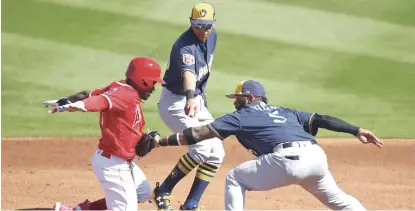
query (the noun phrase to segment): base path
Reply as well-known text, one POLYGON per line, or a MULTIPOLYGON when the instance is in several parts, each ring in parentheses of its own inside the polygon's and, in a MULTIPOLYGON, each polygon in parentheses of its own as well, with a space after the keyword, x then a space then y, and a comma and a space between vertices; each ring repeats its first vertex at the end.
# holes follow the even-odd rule
MULTIPOLYGON (((87 198, 93 200, 101 198, 103 194, 89 164, 89 158, 94 152, 98 142, 98 138, 62 138, 58 139, 46 138, 30 138, 24 139, 10 138, 2 138, 1 166, 2 165, 1 209, 50 209, 56 201, 61 201, 66 204, 72 205, 87 198)), ((339 186, 346 192, 356 197, 368 209, 415 209, 415 140, 385 140, 385 147, 380 149, 372 145, 363 145, 356 139, 319 139, 319 143, 326 150, 329 160, 329 167, 339 186)), ((266 192, 247 192, 247 198, 246 209, 264 209, 268 210, 283 209, 327 209, 308 193, 297 186, 291 186, 266 192)), ((223 210, 225 174, 240 163, 253 157, 234 140, 225 140, 226 155, 224 163, 218 172, 216 177, 202 198, 201 205, 207 210, 223 210)), ((159 148, 151 152, 148 157, 135 161, 143 170, 153 186, 158 181, 163 181, 181 155, 187 151, 185 147, 172 147, 168 148, 159 148)), ((177 185, 173 192, 174 200, 173 204, 177 209, 180 203, 184 201, 192 183, 196 171, 194 171, 177 185)), ((148 209, 156 209, 150 203, 139 204, 141 210, 148 209)))

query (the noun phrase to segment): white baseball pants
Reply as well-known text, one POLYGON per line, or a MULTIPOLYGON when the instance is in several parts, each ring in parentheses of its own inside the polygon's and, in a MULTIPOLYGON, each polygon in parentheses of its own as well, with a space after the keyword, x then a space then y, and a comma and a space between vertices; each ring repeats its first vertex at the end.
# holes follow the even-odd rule
POLYGON ((92 168, 102 188, 103 188, 106 201, 107 209, 116 211, 120 210, 138 210, 137 202, 142 202, 151 199, 152 189, 146 177, 140 168, 133 162, 129 162, 122 158, 113 155, 109 158, 101 156, 102 150, 97 150, 95 154, 90 159, 92 166, 92 168))
POLYGON ((274 153, 261 156, 249 161, 244 162, 232 170, 227 174, 225 188, 225 210, 243 210, 245 201, 245 190, 261 191, 265 191, 294 184, 299 185, 312 194, 325 205, 331 209, 336 210, 365 210, 361 203, 353 197, 343 192, 337 185, 328 169, 327 157, 322 148, 318 145, 312 145, 311 142, 299 142, 297 147, 283 148, 281 144, 274 148, 274 153), (298 156, 300 160, 293 160, 286 158, 286 156, 298 156))
MULTIPOLYGON (((190 118, 185 114, 184 109, 186 102, 185 96, 175 94, 163 87, 158 106, 159 115, 170 129, 175 133, 180 132, 187 128, 208 124, 214 121, 212 115, 204 105, 204 101, 201 96, 197 96, 196 99, 199 104, 199 109, 195 118, 190 118)), ((223 161, 225 153, 221 139, 216 138, 211 139, 200 142, 194 145, 189 146, 189 154, 197 163, 207 163, 216 166, 220 166, 223 161)))

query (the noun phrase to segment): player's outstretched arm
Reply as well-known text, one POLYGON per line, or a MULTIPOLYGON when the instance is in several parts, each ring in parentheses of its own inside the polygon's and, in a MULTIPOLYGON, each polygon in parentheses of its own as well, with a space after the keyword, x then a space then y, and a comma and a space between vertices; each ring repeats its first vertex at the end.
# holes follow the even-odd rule
POLYGON ((59 107, 80 101, 81 101, 89 97, 90 93, 91 92, 87 90, 83 90, 70 96, 64 97, 62 97, 58 100, 48 100, 41 103, 46 107, 46 108, 50 106, 53 107, 47 112, 50 113, 54 113, 58 112, 63 111, 63 110, 59 108, 59 107))
POLYGON ((195 127, 188 128, 183 131, 158 140, 157 144, 161 146, 173 146, 190 145, 197 144, 195 143, 216 137, 217 137, 217 133, 216 135, 211 128, 208 127, 212 127, 208 124, 209 125, 206 125, 195 127))
POLYGON ((311 124, 313 128, 324 128, 333 131, 347 133, 351 134, 357 137, 361 142, 365 144, 370 143, 374 144, 379 147, 382 147, 383 145, 382 141, 378 138, 370 131, 366 129, 360 128, 349 123, 336 117, 331 116, 327 115, 314 114, 312 120, 311 124))
POLYGON ((82 91, 81 91, 70 96, 66 97, 67 101, 69 101, 69 103, 72 103, 83 100, 89 97, 90 93, 90 91, 88 90, 84 90, 82 91))
POLYGON ((70 103, 62 105, 61 106, 57 105, 54 106, 47 112, 51 114, 58 112, 66 112, 64 111, 73 112, 79 111, 84 112, 92 112, 103 111, 107 111, 110 107, 109 101, 104 96, 100 95, 99 95, 88 97, 90 95, 86 96, 84 100, 79 100, 73 103, 70 103))

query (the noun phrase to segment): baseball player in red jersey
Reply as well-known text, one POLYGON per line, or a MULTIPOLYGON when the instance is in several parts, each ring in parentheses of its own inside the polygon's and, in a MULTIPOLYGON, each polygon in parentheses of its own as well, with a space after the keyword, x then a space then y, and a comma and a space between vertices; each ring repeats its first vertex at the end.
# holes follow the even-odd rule
MULTIPOLYGON (((164 81, 160 78, 161 70, 160 65, 153 59, 145 57, 135 57, 130 63, 126 72, 126 80, 116 81, 101 89, 96 89, 89 92, 83 91, 68 97, 56 101, 50 112, 51 113, 67 111, 72 112, 76 111, 89 112, 100 112, 99 121, 102 136, 99 141, 98 149, 90 159, 93 171, 105 193, 105 198, 92 202, 86 201, 74 207, 67 207, 58 202, 54 205, 56 210, 137 210, 137 202, 148 200, 151 196, 152 190, 144 174, 139 167, 132 162, 136 155, 135 147, 137 143, 143 135, 142 131, 145 124, 143 113, 140 103, 148 98, 154 90, 156 82, 164 84, 164 81)), ((49 100, 49 104, 45 100, 44 105, 53 105, 49 100)))

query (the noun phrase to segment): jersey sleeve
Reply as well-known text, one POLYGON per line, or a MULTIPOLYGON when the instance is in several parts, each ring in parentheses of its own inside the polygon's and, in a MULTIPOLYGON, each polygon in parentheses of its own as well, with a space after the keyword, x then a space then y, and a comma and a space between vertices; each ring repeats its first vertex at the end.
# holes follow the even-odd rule
POLYGON ((211 122, 210 127, 217 137, 223 140, 229 136, 232 135, 237 135, 240 130, 241 132, 240 118, 238 113, 234 112, 234 113, 227 114, 222 116, 218 118, 212 123, 211 122))
POLYGON ((296 115, 299 122, 303 127, 305 131, 309 133, 314 136, 317 134, 318 130, 318 128, 314 128, 312 127, 312 123, 313 117, 315 113, 308 112, 304 112, 298 111, 293 110, 293 111, 296 115))
POLYGON ((102 94, 100 95, 102 96, 106 99, 109 105, 108 107, 108 111, 113 110, 120 111, 124 110, 129 107, 129 106, 133 101, 134 97, 132 93, 128 90, 124 88, 115 88, 109 90, 102 94))
POLYGON ((90 91, 89 96, 89 97, 93 96, 97 96, 102 94, 107 90, 109 89, 110 85, 107 86, 102 88, 97 88, 90 91))
POLYGON ((195 56, 193 52, 188 48, 186 47, 184 47, 180 49, 180 60, 181 70, 181 74, 182 76, 184 72, 189 71, 195 74, 197 74, 195 69, 195 56))
POLYGON ((97 89, 91 90, 89 94, 89 97, 94 96, 96 96, 101 94, 105 91, 104 90, 99 88, 97 89))
POLYGON ((103 96, 99 95, 94 95, 83 100, 84 104, 85 104, 85 108, 88 112, 107 111, 109 106, 108 102, 103 96))

